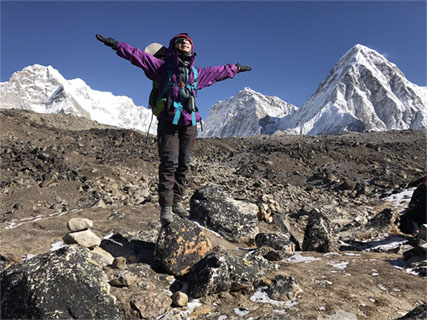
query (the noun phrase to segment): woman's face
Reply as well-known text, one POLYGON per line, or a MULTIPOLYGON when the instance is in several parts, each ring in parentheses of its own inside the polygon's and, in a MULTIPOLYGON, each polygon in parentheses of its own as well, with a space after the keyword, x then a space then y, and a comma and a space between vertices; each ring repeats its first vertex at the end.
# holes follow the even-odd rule
POLYGON ((186 39, 184 39, 180 38, 182 39, 177 39, 177 41, 175 43, 175 48, 176 48, 181 51, 186 53, 191 51, 192 47, 190 41, 186 39))

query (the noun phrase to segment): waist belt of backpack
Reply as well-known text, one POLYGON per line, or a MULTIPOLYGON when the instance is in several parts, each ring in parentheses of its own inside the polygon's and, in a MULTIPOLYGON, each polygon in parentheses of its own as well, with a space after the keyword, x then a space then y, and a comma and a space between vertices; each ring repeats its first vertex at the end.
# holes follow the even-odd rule
MULTIPOLYGON (((168 87, 171 86, 184 87, 184 86, 190 89, 193 89, 197 94, 197 79, 198 75, 197 70, 193 65, 194 79, 193 85, 185 84, 181 82, 182 83, 174 83, 171 81, 172 75, 172 70, 171 65, 168 65, 168 82, 163 91, 163 92, 167 91, 168 87)), ((183 106, 181 102, 178 102, 174 101, 173 104, 175 109, 175 113, 174 118, 171 124, 178 125, 179 120, 182 112, 183 106)), ((197 125, 195 111, 192 111, 191 114, 192 121, 192 125, 195 126, 197 125)))

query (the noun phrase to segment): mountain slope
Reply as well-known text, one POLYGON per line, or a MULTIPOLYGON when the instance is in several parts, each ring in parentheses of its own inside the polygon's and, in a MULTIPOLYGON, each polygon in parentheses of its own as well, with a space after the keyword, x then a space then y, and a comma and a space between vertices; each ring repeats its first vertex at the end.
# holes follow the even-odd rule
POLYGON ((235 96, 217 104, 213 107, 206 121, 207 129, 203 136, 208 137, 220 137, 243 136, 258 134, 271 134, 278 130, 291 134, 307 134, 311 135, 328 134, 338 134, 342 132, 353 131, 358 132, 415 129, 427 130, 427 87, 420 87, 408 81, 398 67, 376 51, 362 45, 357 44, 344 55, 335 65, 328 76, 319 86, 317 90, 301 108, 296 108, 277 98, 273 102, 271 97, 266 97, 247 88, 235 96))
POLYGON ((280 119, 288 115, 292 115, 298 109, 293 105, 287 103, 276 97, 265 96, 249 88, 244 88, 235 96, 216 104, 212 107, 208 117, 204 125, 204 131, 200 133, 202 137, 230 137, 237 136, 242 137, 260 134, 271 134, 275 132, 280 119))
POLYGON ((333 68, 328 76, 319 86, 317 90, 292 118, 283 119, 279 129, 298 134, 334 134, 347 131, 376 131, 414 129, 427 129, 427 88, 418 86, 408 81, 396 65, 390 62, 383 56, 377 52, 362 45, 357 44, 344 55, 333 68))
MULTIPOLYGON (((130 98, 123 96, 115 96, 111 93, 93 90, 81 79, 66 80, 57 70, 50 66, 46 67, 36 64, 14 73, 8 82, 0 83, 0 108, 15 108, 35 111, 41 113, 58 113, 71 114, 87 118, 105 124, 126 128, 147 131, 151 117, 151 111, 143 107, 136 106, 130 98)), ((149 132, 155 134, 157 125, 155 118, 149 132)))

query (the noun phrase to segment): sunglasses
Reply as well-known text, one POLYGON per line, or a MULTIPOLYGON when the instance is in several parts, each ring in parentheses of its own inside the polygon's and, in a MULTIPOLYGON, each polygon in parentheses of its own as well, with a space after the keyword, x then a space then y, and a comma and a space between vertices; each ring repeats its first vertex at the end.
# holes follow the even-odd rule
POLYGON ((175 44, 186 44, 191 45, 191 43, 188 39, 182 38, 178 38, 177 40, 176 38, 175 44))

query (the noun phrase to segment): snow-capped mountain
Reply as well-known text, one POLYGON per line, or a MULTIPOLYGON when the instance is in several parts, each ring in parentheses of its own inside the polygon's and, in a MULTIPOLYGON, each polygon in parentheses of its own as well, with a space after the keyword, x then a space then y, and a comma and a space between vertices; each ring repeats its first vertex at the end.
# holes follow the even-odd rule
POLYGON ((271 134, 275 132, 280 121, 283 117, 293 115, 297 110, 296 106, 287 103, 277 97, 265 96, 249 88, 243 88, 237 95, 226 100, 217 103, 211 109, 209 115, 204 123, 202 132, 199 132, 201 137, 226 137, 237 136, 242 137, 260 134, 271 134))
POLYGON ((408 81, 398 67, 376 51, 362 45, 357 44, 344 55, 335 65, 328 76, 319 86, 317 90, 302 107, 296 109, 278 98, 274 98, 274 106, 283 106, 272 108, 272 98, 266 97, 249 89, 245 89, 236 96, 218 104, 213 107, 204 125, 209 129, 204 132, 205 137, 218 137, 245 136, 261 133, 270 134, 278 130, 284 131, 290 134, 336 134, 348 131, 374 131, 416 129, 427 130, 427 87, 420 87, 408 81), (275 110, 283 110, 281 114, 275 110), (264 120, 269 120, 266 126, 264 120))
POLYGON ((285 130, 290 133, 303 134, 334 134, 347 131, 376 131, 414 129, 427 129, 427 88, 418 86, 408 81, 398 67, 376 51, 362 45, 357 44, 344 55, 335 65, 328 76, 319 86, 317 90, 292 118, 284 119, 278 129, 285 130))
MULTIPOLYGON (((111 93, 93 90, 81 79, 66 80, 54 67, 35 64, 13 74, 8 82, 0 83, 0 108, 16 108, 30 110, 41 113, 64 113, 84 117, 105 124, 126 128, 147 131, 151 118, 152 112, 146 108, 136 106, 131 99, 125 96, 115 96, 111 93)), ((154 117, 150 130, 153 135, 156 131, 157 122, 154 117)))
MULTIPOLYGON (((214 105, 203 126, 204 131, 198 133, 203 137, 242 137, 259 134, 272 134, 279 130, 291 134, 336 134, 348 131, 374 131, 416 129, 427 130, 427 87, 420 87, 408 81, 398 67, 376 51, 362 45, 357 44, 341 57, 326 78, 319 86, 315 93, 299 108, 276 97, 265 96, 247 87, 235 96, 214 105)), ((8 82, 0 83, 0 108, 18 108, 31 110, 42 113, 68 113, 88 118, 105 124, 147 131, 152 114, 149 109, 136 106, 130 98, 123 96, 115 96, 111 93, 92 90, 82 79, 65 80, 59 72, 50 66, 33 65, 14 73, 8 82)), ((154 118, 149 132, 155 134, 158 122, 154 118)))

